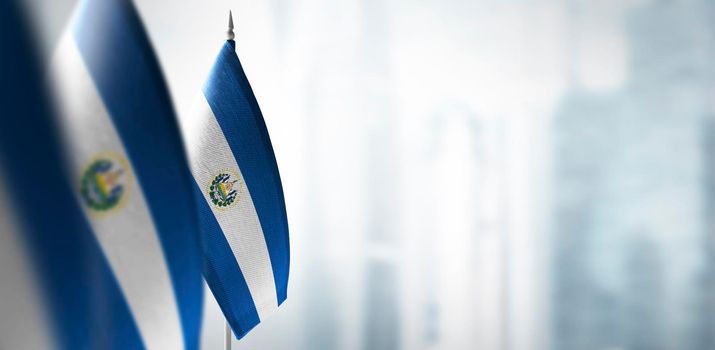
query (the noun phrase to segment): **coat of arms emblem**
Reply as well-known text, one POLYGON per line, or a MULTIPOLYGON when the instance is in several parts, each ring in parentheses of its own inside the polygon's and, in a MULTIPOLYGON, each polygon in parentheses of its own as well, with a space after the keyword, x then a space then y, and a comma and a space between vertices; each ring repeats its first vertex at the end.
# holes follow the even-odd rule
POLYGON ((233 205, 238 198, 240 184, 238 176, 228 171, 217 174, 211 181, 209 187, 209 198, 214 205, 220 208, 227 208, 233 205))
POLYGON ((106 212, 116 208, 126 199, 130 178, 128 163, 121 156, 104 154, 97 157, 86 167, 82 175, 80 187, 80 194, 86 205, 91 209, 98 212, 106 212))

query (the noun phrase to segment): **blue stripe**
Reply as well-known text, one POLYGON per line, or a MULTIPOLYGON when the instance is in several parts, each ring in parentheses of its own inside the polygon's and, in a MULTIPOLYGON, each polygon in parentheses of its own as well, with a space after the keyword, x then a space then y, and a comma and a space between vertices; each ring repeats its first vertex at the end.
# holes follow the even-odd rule
POLYGON ((74 29, 78 47, 124 145, 144 193, 154 221, 157 227, 176 295, 187 349, 198 349, 202 303, 201 260, 198 244, 197 226, 191 187, 192 179, 184 153, 174 112, 160 69, 138 15, 131 2, 127 0, 85 0, 83 5, 80 18, 74 29))
POLYGON ((277 292, 277 303, 280 304, 286 299, 290 257, 289 250, 288 229, 284 197, 275 157, 264 121, 256 100, 236 54, 233 41, 228 41, 223 47, 214 66, 209 79, 204 88, 204 94, 218 122, 239 166, 256 209, 266 241, 272 266, 277 292))
MULTIPOLYGON (((205 200, 199 200, 198 205, 199 217, 202 230, 202 241, 204 249, 207 253, 204 257, 204 276, 222 311, 232 328, 237 338, 240 339, 260 322, 255 305, 243 275, 230 247, 211 209, 205 200)), ((204 198, 199 185, 194 183, 195 197, 204 198)))
POLYGON ((62 162, 61 145, 43 86, 39 66, 27 36, 28 30, 19 19, 12 2, 1 1, 0 6, 0 41, 14 43, 13 49, 0 56, 0 75, 9 87, 0 97, 0 102, 5 110, 0 118, 0 167, 7 181, 11 199, 19 214, 25 240, 28 246, 53 328, 53 334, 59 349, 143 349, 142 340, 115 278, 73 194, 62 162))

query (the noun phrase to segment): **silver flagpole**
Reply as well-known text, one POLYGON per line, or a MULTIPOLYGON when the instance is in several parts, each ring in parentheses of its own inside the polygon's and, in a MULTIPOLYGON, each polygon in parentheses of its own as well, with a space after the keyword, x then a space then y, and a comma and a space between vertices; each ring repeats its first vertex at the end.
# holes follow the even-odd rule
POLYGON ((230 40, 234 40, 235 36, 234 29, 234 25, 232 15, 232 11, 230 11, 229 16, 229 21, 227 35, 227 39, 230 40))
MULTIPOLYGON (((232 346, 232 332, 228 320, 225 320, 224 337, 224 350, 231 350, 232 346)), ((227 35, 227 40, 234 40, 235 36, 234 31, 234 25, 232 16, 232 12, 230 10, 229 15, 229 21, 227 35)))
POLYGON ((227 320, 225 322, 225 337, 224 350, 231 350, 232 346, 232 338, 231 329, 229 324, 227 320))

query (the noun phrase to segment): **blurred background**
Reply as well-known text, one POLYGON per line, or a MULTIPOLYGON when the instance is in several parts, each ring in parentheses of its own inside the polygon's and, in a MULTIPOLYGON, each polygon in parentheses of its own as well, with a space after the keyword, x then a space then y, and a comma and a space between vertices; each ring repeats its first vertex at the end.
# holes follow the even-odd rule
MULTIPOLYGON (((404 349, 603 350, 715 349, 715 4, 708 0, 215 0, 136 0, 168 81, 180 117, 187 116, 225 37, 228 10, 232 8, 237 24, 237 48, 270 130, 285 188, 291 232, 292 262, 289 298, 280 311, 235 345, 233 349, 376 350, 404 349)), ((71 14, 75 0, 25 0, 46 55, 49 59, 71 14)), ((224 318, 208 292, 202 344, 205 349, 221 349, 224 318)))

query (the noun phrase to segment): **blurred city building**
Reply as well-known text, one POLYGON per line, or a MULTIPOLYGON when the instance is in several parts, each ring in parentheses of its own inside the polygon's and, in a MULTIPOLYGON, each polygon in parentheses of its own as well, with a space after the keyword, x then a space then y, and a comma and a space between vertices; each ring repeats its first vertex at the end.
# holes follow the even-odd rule
MULTIPOLYGON (((594 92, 582 87, 576 79, 561 103, 554 122, 554 208, 551 315, 553 319, 552 341, 553 349, 713 349, 713 331, 708 326, 712 313, 713 271, 711 206, 708 192, 712 162, 712 102, 714 62, 713 39, 713 5, 707 1, 653 1, 639 4, 629 10, 625 23, 628 63, 627 77, 623 85, 608 92, 594 92)), ((589 12, 588 2, 570 6, 575 23, 589 12)), ((576 36, 580 28, 573 27, 576 36)))

